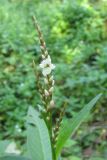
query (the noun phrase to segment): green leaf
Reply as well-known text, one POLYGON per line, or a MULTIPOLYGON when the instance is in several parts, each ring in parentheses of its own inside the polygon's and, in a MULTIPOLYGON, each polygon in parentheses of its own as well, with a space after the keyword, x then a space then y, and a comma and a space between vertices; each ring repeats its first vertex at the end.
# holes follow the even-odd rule
POLYGON ((56 157, 58 157, 61 151, 67 140, 76 130, 85 119, 86 117, 87 119, 87 117, 90 112, 90 111, 92 108, 96 103, 101 96, 101 94, 98 95, 87 104, 78 114, 77 112, 77 115, 70 120, 66 120, 62 121, 62 123, 59 131, 58 140, 56 146, 56 157))
POLYGON ((70 156, 68 160, 82 160, 78 157, 74 156, 70 156))
POLYGON ((32 160, 30 159, 25 157, 19 156, 12 155, 8 156, 4 156, 0 157, 0 160, 32 160))
POLYGON ((10 142, 11 141, 3 140, 5 141, 0 141, 0 156, 6 153, 5 152, 5 151, 10 142))
POLYGON ((44 121, 44 120, 39 117, 39 113, 37 111, 30 107, 29 111, 28 111, 27 128, 27 141, 28 151, 32 159, 33 160, 52 160, 52 153, 50 139, 47 127, 44 121))

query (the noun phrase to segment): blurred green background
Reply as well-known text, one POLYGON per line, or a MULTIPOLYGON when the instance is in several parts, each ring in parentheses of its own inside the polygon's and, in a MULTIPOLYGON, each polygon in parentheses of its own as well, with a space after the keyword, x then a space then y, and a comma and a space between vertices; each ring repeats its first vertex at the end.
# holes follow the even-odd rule
MULTIPOLYGON (((97 104, 92 113, 87 119, 88 121, 84 123, 73 137, 72 141, 68 141, 63 151, 63 157, 68 157, 68 160, 89 160, 107 160, 107 0, 0 0, 0 140, 4 140, 7 139, 16 141, 19 148, 24 152, 26 137, 25 125, 26 115, 29 106, 36 107, 40 100, 36 86, 35 77, 32 64, 34 58, 37 66, 39 63, 40 49, 37 34, 32 21, 32 15, 36 15, 45 38, 49 52, 56 67, 54 74, 55 74, 56 85, 55 89, 54 100, 55 98, 57 108, 61 108, 65 101, 67 104, 66 117, 69 118, 73 116, 88 102, 99 93, 103 93, 103 96, 97 104)), ((54 116, 58 115, 55 111, 54 116)))

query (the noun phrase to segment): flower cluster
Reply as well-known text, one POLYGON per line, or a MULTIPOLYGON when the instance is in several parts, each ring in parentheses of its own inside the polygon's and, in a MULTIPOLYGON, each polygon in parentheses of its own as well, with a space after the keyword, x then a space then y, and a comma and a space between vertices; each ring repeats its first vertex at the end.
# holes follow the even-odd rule
MULTIPOLYGON (((51 111, 54 106, 53 94, 54 86, 54 82, 55 84, 54 78, 52 74, 52 70, 56 69, 55 68, 55 65, 53 64, 52 63, 50 55, 48 53, 44 39, 39 26, 35 18, 36 17, 33 17, 35 26, 37 30, 39 36, 40 46, 42 54, 41 58, 42 58, 41 62, 39 66, 41 70, 43 77, 42 77, 44 80, 44 84, 46 85, 40 85, 40 84, 38 85, 39 91, 41 95, 42 101, 45 108, 45 112, 43 109, 44 113, 43 114, 45 121, 49 120, 47 121, 53 120, 52 119, 52 115, 51 111)), ((47 123, 48 126, 48 121, 47 123)))
POLYGON ((42 70, 43 75, 45 76, 49 75, 54 68, 55 68, 55 64, 54 66, 51 62, 51 59, 49 55, 48 54, 48 58, 47 56, 45 60, 44 58, 40 65, 40 67, 42 70))
POLYGON ((53 129, 52 118, 52 111, 55 107, 55 104, 53 98, 54 83, 55 84, 54 78, 52 74, 52 72, 55 68, 55 65, 53 64, 52 63, 50 55, 48 53, 44 39, 39 26, 35 18, 36 17, 33 17, 34 23, 39 36, 40 46, 42 54, 41 59, 42 59, 40 63, 39 68, 41 71, 43 76, 42 77, 44 80, 44 85, 40 84, 39 78, 41 77, 37 76, 37 81, 39 92, 41 96, 44 107, 43 109, 39 104, 39 109, 43 118, 45 121, 48 128, 52 144, 52 146, 55 150, 55 146, 57 139, 59 129, 62 119, 64 111, 61 112, 59 116, 58 120, 54 128, 53 129))

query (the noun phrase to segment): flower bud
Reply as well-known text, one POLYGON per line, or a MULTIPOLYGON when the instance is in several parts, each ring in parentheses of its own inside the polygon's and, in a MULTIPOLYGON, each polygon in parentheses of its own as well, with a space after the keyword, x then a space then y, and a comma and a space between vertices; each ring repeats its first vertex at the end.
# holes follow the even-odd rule
POLYGON ((56 130, 60 129, 59 128, 59 126, 56 126, 56 130))
POLYGON ((50 118, 49 117, 46 118, 49 122, 50 118))
POLYGON ((42 59, 45 59, 45 57, 42 53, 42 59))
POLYGON ((49 81, 53 81, 53 76, 51 76, 49 80, 49 81))
POLYGON ((58 138, 57 136, 55 139, 55 142, 57 142, 58 138))
POLYGON ((52 109, 55 105, 54 100, 51 100, 50 103, 50 107, 52 107, 52 109))
POLYGON ((56 122, 59 122, 61 120, 58 118, 57 117, 56 122))
POLYGON ((48 52, 46 51, 45 50, 45 55, 48 56, 48 52))
POLYGON ((41 111, 44 113, 48 112, 44 109, 41 111))
POLYGON ((44 78, 45 85, 46 84, 48 84, 48 82, 47 78, 44 78))
POLYGON ((52 93, 54 88, 52 86, 49 90, 50 93, 52 93))
POLYGON ((44 47, 42 45, 40 46, 41 50, 44 50, 44 47))
POLYGON ((55 80, 53 80, 52 83, 53 86, 55 84, 55 80))
POLYGON ((56 128, 53 128, 54 131, 56 131, 56 128))
POLYGON ((49 96, 49 92, 45 89, 44 93, 47 98, 49 96))
POLYGON ((46 113, 47 111, 45 109, 44 110, 42 106, 38 104, 38 108, 40 112, 46 113))

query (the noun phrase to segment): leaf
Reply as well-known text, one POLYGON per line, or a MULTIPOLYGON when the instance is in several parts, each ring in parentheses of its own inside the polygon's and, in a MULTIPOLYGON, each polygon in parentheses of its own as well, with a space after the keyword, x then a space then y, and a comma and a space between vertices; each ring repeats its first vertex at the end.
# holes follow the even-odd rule
POLYGON ((10 142, 11 141, 3 140, 5 141, 0 141, 0 156, 4 154, 6 149, 8 146, 10 142))
POLYGON ((76 144, 76 141, 69 139, 67 139, 66 144, 65 142, 64 147, 66 147, 67 148, 72 146, 76 144))
POLYGON ((70 156, 68 160, 82 160, 78 157, 74 156, 70 156))
POLYGON ((78 157, 74 156, 70 156, 68 160, 82 160, 78 157))
POLYGON ((0 160, 32 160, 30 159, 25 157, 19 156, 17 156, 13 155, 15 156, 11 155, 9 156, 4 156, 0 157, 0 160))
POLYGON ((12 153, 16 154, 20 154, 21 151, 17 149, 16 143, 15 142, 11 142, 7 147, 5 151, 5 153, 12 154, 12 153))
POLYGON ((32 159, 33 160, 52 160, 52 153, 50 139, 47 127, 44 121, 44 120, 39 117, 39 113, 37 111, 30 107, 29 111, 28 112, 27 129, 27 143, 28 151, 32 159))
POLYGON ((88 115, 93 106, 95 105, 98 100, 101 96, 101 94, 98 95, 87 104, 82 110, 78 113, 77 114, 75 117, 70 120, 66 120, 62 121, 62 123, 59 131, 58 140, 56 144, 56 157, 58 157, 61 151, 67 140, 76 130, 85 119, 88 115))

